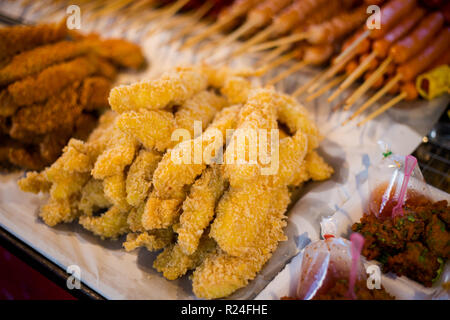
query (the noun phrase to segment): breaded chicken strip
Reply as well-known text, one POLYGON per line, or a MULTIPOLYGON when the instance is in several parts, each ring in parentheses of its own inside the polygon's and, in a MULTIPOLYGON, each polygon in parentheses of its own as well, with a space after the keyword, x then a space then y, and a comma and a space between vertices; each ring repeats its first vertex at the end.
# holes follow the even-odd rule
POLYGON ((153 184, 158 196, 169 198, 180 198, 184 192, 184 186, 192 184, 197 176, 206 168, 206 164, 210 162, 215 155, 216 157, 226 141, 220 141, 217 137, 226 137, 226 131, 235 127, 238 113, 241 106, 232 106, 224 109, 217 115, 211 124, 205 131, 201 137, 198 137, 191 141, 184 141, 166 153, 155 171, 153 178, 153 184), (191 164, 183 163, 174 163, 172 158, 177 158, 176 156, 172 157, 173 153, 180 154, 181 160, 185 154, 191 154, 191 164), (195 163, 193 154, 196 147, 200 150, 203 157, 200 159, 200 163, 195 163))
POLYGON ((68 223, 73 221, 80 216, 81 212, 77 209, 77 200, 73 198, 64 198, 60 199, 50 198, 48 202, 40 208, 40 212, 39 215, 47 225, 51 227, 63 222, 68 223))
POLYGON ((166 107, 170 104, 179 104, 190 98, 196 93, 205 90, 207 86, 207 77, 196 69, 192 68, 178 68, 174 71, 163 74, 161 78, 157 80, 146 81, 142 81, 138 83, 126 86, 120 86, 113 89, 110 94, 109 101, 112 109, 119 113, 130 111, 137 111, 140 109, 162 109, 166 107))
POLYGON ((80 97, 79 101, 85 110, 90 111, 94 110, 108 107, 108 98, 111 87, 111 81, 104 77, 95 76, 86 78, 83 82, 80 89, 80 97))
POLYGON ((47 45, 23 52, 13 57, 9 64, 0 69, 0 86, 6 85, 36 73, 40 72, 50 66, 76 57, 87 53, 90 48, 89 44, 86 42, 61 41, 57 43, 47 45))
POLYGON ((8 117, 14 115, 14 114, 19 107, 14 101, 12 96, 9 93, 7 89, 4 89, 0 91, 0 116, 3 117, 8 117))
POLYGON ((12 138, 21 139, 24 132, 32 133, 37 135, 41 135, 58 129, 62 129, 66 128, 72 130, 75 121, 82 112, 82 107, 78 102, 78 92, 79 82, 75 82, 56 95, 51 97, 45 104, 37 104, 19 109, 12 117, 12 127, 10 133, 12 138))
POLYGON ((225 182, 221 174, 220 166, 214 165, 205 170, 201 176, 192 186, 188 197, 183 203, 182 208, 183 212, 180 218, 180 225, 177 230, 178 236, 178 244, 183 252, 189 255, 194 253, 197 248, 201 237, 204 231, 210 223, 214 216, 216 204, 218 200, 223 194, 225 187, 225 182))
POLYGON ((79 210, 83 212, 84 215, 91 216, 98 210, 106 209, 112 206, 113 204, 106 196, 103 187, 103 181, 92 178, 86 183, 81 193, 81 197, 79 201, 78 206, 79 210))
POLYGON ((153 266, 157 271, 162 272, 164 277, 170 280, 174 280, 184 275, 189 270, 196 268, 205 258, 207 256, 216 250, 216 246, 215 241, 207 237, 203 237, 196 251, 191 255, 186 255, 177 244, 173 244, 165 248, 163 252, 159 254, 157 258, 154 262, 153 266))
POLYGON ((129 230, 127 222, 127 217, 128 213, 117 206, 113 206, 100 216, 97 217, 85 215, 80 216, 79 223, 86 229, 101 237, 103 239, 109 238, 112 239, 117 239, 121 235, 127 233, 129 230))
POLYGON ((92 176, 97 179, 103 179, 107 177, 116 175, 123 174, 124 169, 127 165, 131 164, 135 156, 138 144, 136 140, 132 137, 118 129, 114 128, 107 147, 97 159, 97 160, 92 171, 92 176))
POLYGON ((62 40, 67 36, 67 29, 65 20, 58 23, 46 24, 42 24, 35 26, 17 26, 1 28, 0 31, 0 61, 6 58, 14 55, 20 52, 31 49, 38 46, 62 40))
POLYGON ((22 106, 42 102, 54 95, 58 94, 62 90, 69 85, 82 80, 97 71, 98 65, 98 58, 93 56, 74 58, 73 60, 54 65, 33 76, 29 76, 8 86, 8 91, 17 105, 22 106))
POLYGON ((126 189, 126 182, 125 178, 124 173, 119 173, 114 175, 105 177, 103 181, 104 192, 107 199, 108 199, 118 208, 124 211, 129 211, 130 207, 127 201, 126 196, 127 196, 126 189))
POLYGON ((148 151, 142 148, 134 161, 131 165, 128 171, 126 181, 126 198, 128 203, 133 206, 137 206, 144 201, 148 194, 151 186, 151 181, 153 173, 161 159, 161 155, 155 151, 148 151))
MULTIPOLYGON (((199 267, 193 272, 193 290, 196 295, 201 298, 211 299, 224 297, 247 285, 250 280, 254 279, 256 275, 270 258, 277 247, 279 241, 287 240, 283 233, 283 229, 286 224, 284 216, 287 206, 290 200, 287 188, 276 188, 271 195, 272 204, 266 212, 259 214, 266 215, 266 219, 264 223, 260 228, 261 232, 255 235, 254 243, 257 244, 250 248, 247 255, 236 257, 219 250, 217 253, 208 255, 199 267)), ((249 208, 257 204, 253 202, 248 204, 249 208)), ((243 234, 240 238, 245 241, 243 234)), ((233 234, 238 233, 233 230, 233 234)))
POLYGON ((146 203, 144 211, 142 217, 142 224, 145 230, 168 228, 169 227, 176 223, 179 217, 181 209, 181 206, 187 194, 181 194, 179 198, 163 199, 157 196, 154 190, 149 197, 146 203))
POLYGON ((123 245, 126 251, 130 251, 134 250, 139 247, 144 247, 150 251, 156 251, 164 248, 168 246, 173 242, 174 238, 174 234, 173 229, 169 228, 167 229, 160 229, 148 231, 140 233, 129 233, 123 245))

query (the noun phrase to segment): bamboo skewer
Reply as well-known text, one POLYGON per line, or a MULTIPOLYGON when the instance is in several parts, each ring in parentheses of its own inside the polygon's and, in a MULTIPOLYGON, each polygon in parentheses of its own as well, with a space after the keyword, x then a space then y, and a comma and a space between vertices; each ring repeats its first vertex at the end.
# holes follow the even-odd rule
POLYGON ((191 0, 177 0, 176 2, 163 11, 162 16, 161 14, 160 19, 163 19, 163 23, 159 24, 154 28, 149 30, 146 35, 148 36, 155 33, 164 28, 167 28, 170 23, 172 17, 183 7, 191 0))
POLYGON ((355 113, 342 123, 343 126, 355 118, 371 106, 389 91, 393 86, 399 82, 401 78, 401 74, 398 74, 393 78, 381 89, 368 100, 360 107, 355 111, 355 113))
POLYGON ((383 76, 389 64, 391 63, 392 59, 391 57, 388 57, 370 77, 346 100, 344 110, 349 110, 354 103, 368 90, 369 90, 372 85, 381 77, 383 76))
POLYGON ((375 118, 383 113, 401 101, 407 97, 407 92, 403 92, 398 95, 376 110, 369 115, 364 119, 357 124, 358 127, 362 126, 362 125, 371 120, 375 118))
POLYGON ((337 77, 330 81, 325 85, 318 90, 313 93, 306 98, 306 101, 309 102, 315 99, 323 94, 340 83, 345 79, 346 75, 344 74, 342 75, 337 77))
POLYGON ((278 66, 290 60, 298 55, 298 51, 297 53, 295 50, 285 54, 271 62, 266 66, 262 66, 262 69, 264 70, 264 74, 265 73, 278 66))
POLYGON ((354 41, 340 54, 336 57, 335 62, 337 63, 341 61, 347 57, 348 55, 353 53, 355 48, 365 39, 370 35, 370 31, 368 30, 367 30, 364 32, 354 41))
POLYGON ((317 74, 305 84, 297 89, 292 95, 294 97, 296 97, 302 94, 303 93, 314 83, 324 74, 321 73, 319 73, 317 74))
POLYGON ((231 57, 235 57, 240 55, 246 53, 248 49, 257 44, 267 39, 273 31, 274 29, 274 25, 269 25, 269 26, 249 39, 245 42, 242 45, 239 49, 232 53, 231 57))
MULTIPOLYGON (((238 28, 222 40, 220 42, 220 47, 224 47, 236 40, 241 36, 252 29, 255 25, 256 24, 251 21, 247 21, 247 22, 243 24, 238 28)), ((203 48, 200 50, 202 51, 212 47, 216 44, 214 42, 203 48)))
POLYGON ((256 64, 259 66, 263 66, 268 63, 270 63, 279 57, 286 51, 288 50, 290 46, 288 45, 284 46, 282 46, 275 49, 271 51, 265 56, 256 64))
POLYGON ((307 35, 307 33, 297 33, 280 39, 269 41, 252 47, 246 52, 251 53, 261 51, 275 47, 294 43, 305 39, 307 35))
POLYGON ((210 11, 214 4, 214 2, 212 1, 207 1, 192 15, 191 19, 176 36, 169 40, 168 44, 172 43, 182 38, 196 29, 197 25, 198 22, 210 11))
POLYGON ((295 64, 290 68, 279 74, 268 82, 267 85, 268 86, 274 85, 280 81, 284 79, 290 75, 300 70, 306 66, 309 63, 303 60, 295 64))
POLYGON ((344 82, 340 85, 338 89, 334 91, 332 95, 328 98, 328 102, 331 102, 353 83, 368 69, 370 63, 376 58, 377 54, 373 52, 352 72, 344 82))

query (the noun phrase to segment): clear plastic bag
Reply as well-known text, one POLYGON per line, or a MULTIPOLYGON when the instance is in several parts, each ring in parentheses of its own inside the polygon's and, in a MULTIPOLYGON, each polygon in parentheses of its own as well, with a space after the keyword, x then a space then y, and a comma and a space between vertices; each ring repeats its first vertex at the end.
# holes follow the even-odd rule
POLYGON ((337 280, 342 279, 349 279, 349 290, 348 294, 349 298, 354 298, 353 293, 353 287, 356 281, 366 280, 366 276, 365 269, 360 254, 364 239, 358 234, 352 234, 360 237, 355 241, 352 237, 352 242, 342 238, 337 238, 331 235, 325 235, 325 240, 320 240, 310 244, 304 250, 300 272, 300 277, 297 289, 297 299, 308 300, 313 298, 318 294, 325 293, 334 286, 337 280))
POLYGON ((379 141, 382 151, 383 158, 377 164, 370 167, 368 179, 370 192, 369 201, 369 211, 379 217, 384 218, 392 215, 392 211, 397 205, 400 210, 404 203, 410 199, 419 196, 430 198, 430 193, 421 171, 414 157, 410 156, 403 156, 394 154, 389 150, 388 146, 379 141), (404 198, 401 204, 398 203, 402 192, 402 185, 405 180, 404 193, 404 198), (413 166, 409 178, 408 170, 413 166))

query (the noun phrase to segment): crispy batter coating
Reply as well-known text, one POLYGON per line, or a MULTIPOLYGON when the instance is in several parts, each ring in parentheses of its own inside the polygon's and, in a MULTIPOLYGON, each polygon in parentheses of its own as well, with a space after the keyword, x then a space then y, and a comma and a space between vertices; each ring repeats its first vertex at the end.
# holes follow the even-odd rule
POLYGON ((91 216, 99 210, 106 209, 112 206, 113 203, 106 196, 104 190, 102 181, 91 178, 86 184, 83 189, 81 193, 81 197, 78 204, 78 209, 83 212, 84 215, 91 216))
POLYGON ((128 204, 126 197, 127 197, 126 188, 126 182, 125 178, 124 173, 121 173, 105 177, 103 181, 104 192, 106 197, 117 207, 123 210, 129 210, 130 206, 128 204))
POLYGON ((21 190, 25 192, 39 193, 40 192, 49 192, 51 187, 51 182, 47 180, 44 174, 32 171, 28 172, 27 171, 26 179, 22 179, 18 181, 18 184, 21 190))
POLYGON ((226 186, 219 166, 213 165, 212 167, 205 170, 200 178, 192 186, 188 197, 183 203, 182 208, 183 212, 180 217, 180 225, 177 230, 178 236, 178 244, 183 252, 189 255, 194 253, 198 246, 201 236, 214 217, 216 204, 218 200, 222 195, 226 186))
POLYGON ((36 103, 42 102, 54 95, 59 93, 63 89, 69 85, 82 80, 86 77, 92 74, 97 70, 98 60, 95 56, 89 55, 91 56, 76 58, 70 61, 54 65, 44 70, 37 75, 29 76, 8 86, 8 91, 11 95, 15 103, 20 106, 29 105, 36 103))
POLYGON ((10 132, 10 136, 19 140, 24 132, 33 133, 37 135, 44 134, 62 128, 70 128, 71 131, 76 119, 82 112, 82 107, 78 102, 78 91, 79 83, 75 82, 58 94, 52 97, 44 104, 37 104, 29 106, 30 107, 20 108, 12 117, 12 127, 10 132))
MULTIPOLYGON (((286 188, 278 188, 272 195, 273 202, 268 211, 265 212, 267 217, 264 226, 261 227, 261 232, 255 236, 256 245, 250 250, 251 254, 238 257, 228 254, 221 250, 214 254, 208 255, 200 266, 193 272, 193 290, 196 295, 201 298, 211 299, 224 297, 229 295, 238 289, 247 285, 250 280, 254 279, 256 275, 271 256, 273 252, 278 246, 278 242, 287 240, 282 231, 286 223, 283 217, 290 199, 286 188)), ((256 203, 249 203, 249 208, 256 203)), ((241 239, 245 240, 245 236, 241 236, 241 239)), ((233 234, 237 233, 233 230, 233 234)))
POLYGON ((94 76, 96 77, 89 77, 84 80, 80 89, 80 103, 84 108, 86 110, 90 111, 103 108, 108 107, 108 98, 111 87, 111 81, 104 77, 94 76))
POLYGON ((155 148, 160 151, 164 151, 173 144, 171 137, 172 133, 175 128, 175 122, 173 114, 171 112, 160 110, 142 110, 138 112, 132 111, 122 113, 119 117, 117 123, 117 127, 130 136, 134 137, 148 149, 152 149, 155 148))
POLYGON ((132 162, 134 158, 138 144, 136 140, 132 137, 118 129, 114 129, 111 136, 106 150, 98 157, 92 172, 93 177, 97 179, 103 179, 107 177, 122 174, 124 170, 124 168, 132 162))
POLYGON ((203 237, 196 251, 190 255, 186 255, 177 244, 173 244, 165 248, 163 252, 159 254, 153 265, 156 270, 163 273, 164 277, 170 280, 174 280, 184 275, 189 270, 196 268, 204 259, 207 256, 216 250, 216 244, 211 238, 203 237))
POLYGON ((193 68, 178 68, 174 71, 166 73, 158 80, 144 81, 134 84, 126 86, 119 86, 110 91, 109 101, 111 108, 119 113, 130 111, 137 111, 140 109, 161 109, 166 107, 170 104, 180 104, 191 97, 196 93, 205 90, 207 86, 207 77, 193 68))
POLYGON ((97 217, 85 215, 80 216, 79 223, 86 229, 101 237, 103 239, 109 238, 113 239, 117 239, 121 235, 127 233, 129 230, 127 222, 127 212, 122 210, 119 206, 113 206, 100 216, 97 217))
POLYGON ((158 229, 144 232, 140 233, 129 233, 123 245, 126 251, 130 251, 134 250, 139 247, 144 247, 151 251, 156 251, 164 248, 168 246, 173 242, 174 238, 174 234, 173 229, 169 228, 167 229, 158 229))
POLYGON ((4 68, 0 69, 0 87, 39 72, 54 64, 62 62, 76 57, 85 54, 90 50, 87 42, 62 41, 57 43, 47 45, 29 50, 15 56, 12 59, 4 68))
POLYGON ((155 151, 149 151, 142 149, 128 170, 126 181, 126 186, 127 202, 131 205, 136 207, 137 206, 144 201, 147 196, 151 186, 151 181, 153 173, 161 159, 161 155, 155 151))
POLYGON ((7 89, 4 89, 0 91, 0 116, 4 117, 13 116, 16 111, 19 107, 16 103, 15 105, 13 98, 9 93, 7 89))
POLYGON ((62 222, 68 223, 73 221, 79 217, 80 213, 77 209, 77 200, 69 198, 64 198, 60 199, 50 198, 48 202, 40 208, 40 216, 47 225, 51 227, 56 225, 62 222))
POLYGON ((67 36, 67 30, 65 20, 58 23, 46 24, 42 24, 35 26, 15 26, 0 29, 0 61, 20 52, 31 49, 38 46, 62 40, 67 36))
POLYGON ((185 194, 178 198, 166 199, 162 199, 156 196, 155 192, 152 192, 147 201, 145 207, 144 212, 142 216, 142 224, 145 230, 158 229, 166 228, 171 226, 176 223, 179 217, 182 203, 185 197, 185 194))
POLYGON ((184 186, 192 184, 197 176, 205 169, 206 165, 212 159, 208 159, 208 154, 212 157, 217 155, 218 150, 221 150, 225 141, 220 141, 216 138, 219 131, 221 136, 225 138, 227 129, 231 129, 235 127, 240 106, 232 106, 224 109, 218 114, 202 136, 190 141, 185 141, 179 144, 173 149, 169 150, 163 157, 154 173, 153 182, 154 187, 158 195, 170 198, 179 198, 183 192, 184 186), (194 156, 191 156, 191 164, 182 163, 178 164, 173 162, 172 153, 181 153, 180 158, 183 158, 183 154, 193 154, 196 148, 200 149, 203 156, 199 163, 194 162, 194 156))
POLYGON ((248 98, 249 93, 250 93, 252 85, 248 80, 243 77, 236 76, 232 76, 227 78, 223 86, 220 91, 225 96, 226 96, 230 104, 245 104, 248 98))
POLYGON ((308 174, 314 181, 322 181, 328 179, 332 175, 334 171, 332 167, 326 163, 322 157, 316 151, 312 151, 307 154, 305 161, 306 166, 308 174))

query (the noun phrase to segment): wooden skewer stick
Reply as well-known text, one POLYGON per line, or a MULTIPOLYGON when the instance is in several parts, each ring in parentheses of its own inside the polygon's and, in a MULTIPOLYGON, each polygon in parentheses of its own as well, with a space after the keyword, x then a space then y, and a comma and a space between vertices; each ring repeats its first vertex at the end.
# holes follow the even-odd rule
POLYGON ((383 76, 389 64, 391 63, 392 59, 391 57, 388 57, 370 77, 346 100, 344 110, 349 110, 354 103, 368 90, 369 90, 372 85, 381 77, 383 76))
POLYGON ((264 65, 272 62, 279 57, 286 51, 288 50, 290 46, 288 45, 284 46, 282 46, 275 49, 271 51, 259 61, 258 60, 257 66, 259 66, 263 67, 264 65))
POLYGON ((325 85, 321 88, 306 98, 306 101, 309 102, 315 99, 323 94, 340 83, 345 79, 346 75, 344 74, 342 75, 337 77, 330 81, 325 85))
POLYGON ((315 83, 311 84, 308 89, 308 93, 312 93, 325 81, 331 78, 332 77, 345 67, 346 64, 353 58, 353 54, 351 54, 339 62, 332 65, 329 69, 322 73, 315 83))
MULTIPOLYGON (((220 42, 220 47, 224 47, 236 40, 241 36, 250 30, 255 26, 255 23, 251 21, 247 21, 234 31, 222 40, 220 42)), ((206 47, 201 50, 210 48, 216 44, 214 43, 206 47)))
POLYGON ((304 92, 314 83, 324 74, 322 73, 318 73, 305 84, 297 89, 292 95, 294 97, 296 97, 300 95, 304 92))
POLYGON ((373 52, 351 73, 348 77, 339 87, 328 99, 328 102, 331 102, 337 97, 347 88, 363 74, 368 68, 370 63, 376 58, 377 54, 373 52))
POLYGON ((368 116, 357 124, 358 127, 362 126, 362 125, 371 120, 375 118, 395 105, 407 97, 407 93, 406 92, 402 92, 397 96, 373 112, 368 116))
POLYGON ((273 69, 286 62, 290 60, 298 55, 298 52, 294 51, 292 51, 288 53, 284 55, 283 55, 277 59, 276 59, 267 65, 266 66, 262 66, 261 68, 264 72, 264 74, 273 69))
POLYGON ((118 1, 114 1, 107 3, 107 5, 103 7, 101 7, 95 12, 90 15, 87 20, 90 21, 98 18, 102 16, 102 15, 106 15, 114 12, 127 5, 133 1, 130 0, 116 0, 118 1))
POLYGON ((207 1, 192 15, 191 19, 176 36, 169 40, 168 44, 170 44, 182 38, 193 31, 199 26, 197 25, 200 20, 208 13, 213 6, 214 5, 213 1, 207 1))
POLYGON ((147 36, 148 36, 155 33, 164 28, 167 28, 170 23, 172 17, 183 7, 191 0, 177 0, 175 3, 166 9, 165 9, 163 13, 160 17, 160 19, 163 19, 163 22, 152 29, 147 32, 147 36))
POLYGON ((361 34, 358 38, 349 45, 341 54, 336 57, 335 62, 337 63, 342 60, 354 51, 355 48, 365 39, 370 35, 370 31, 368 30, 365 31, 365 32, 361 34))
POLYGON ((308 64, 307 62, 303 60, 295 64, 290 68, 279 74, 268 82, 266 85, 269 86, 275 85, 275 84, 284 79, 290 75, 298 71, 303 68, 308 64))
POLYGON ((252 37, 242 44, 242 45, 239 49, 232 53, 232 56, 235 57, 240 55, 246 53, 248 49, 257 44, 267 39, 275 28, 273 24, 267 27, 263 30, 252 37))
POLYGON ((342 123, 342 127, 343 126, 355 118, 360 114, 370 107, 372 105, 388 92, 391 88, 401 80, 401 74, 397 74, 395 77, 390 80, 387 84, 368 100, 360 107, 355 111, 355 113, 342 123))
POLYGON ((252 47, 246 52, 251 53, 261 51, 275 47, 294 43, 305 39, 307 35, 306 33, 298 33, 283 38, 271 41, 269 41, 252 47))
POLYGON ((223 27, 230 22, 235 19, 235 16, 231 15, 229 15, 224 18, 218 21, 210 26, 205 30, 201 33, 192 37, 185 42, 185 43, 180 49, 184 50, 194 46, 196 44, 211 35, 218 31, 223 27))

